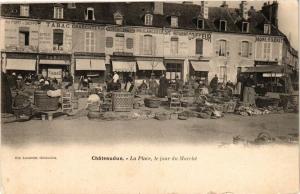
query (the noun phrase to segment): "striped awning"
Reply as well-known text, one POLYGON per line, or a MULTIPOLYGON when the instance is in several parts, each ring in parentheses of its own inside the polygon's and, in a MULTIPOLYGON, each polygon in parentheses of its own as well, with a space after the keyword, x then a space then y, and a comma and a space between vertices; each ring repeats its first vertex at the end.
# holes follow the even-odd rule
POLYGON ((68 60, 55 60, 41 59, 39 63, 42 64, 58 65, 70 65, 70 61, 68 60))
POLYGON ((31 71, 35 71, 36 67, 36 60, 34 59, 13 59, 7 58, 6 69, 9 70, 20 70, 31 71))
POLYGON ((138 66, 139 70, 161 70, 165 71, 166 69, 162 61, 137 61, 138 66))
POLYGON ((113 71, 120 72, 136 72, 136 62, 134 61, 112 61, 112 63, 113 71))
POLYGON ((105 60, 103 59, 76 59, 76 70, 88 70, 101 71, 105 71, 106 69, 105 64, 105 60))
POLYGON ((209 71, 209 61, 191 61, 192 66, 195 72, 196 71, 209 71))

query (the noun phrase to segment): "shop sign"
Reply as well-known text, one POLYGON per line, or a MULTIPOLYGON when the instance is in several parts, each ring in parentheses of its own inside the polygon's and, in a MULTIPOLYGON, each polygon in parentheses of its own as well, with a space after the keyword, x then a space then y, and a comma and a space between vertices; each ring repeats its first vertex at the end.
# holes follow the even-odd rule
POLYGON ((54 28, 72 28, 85 29, 100 30, 104 30, 104 26, 98 25, 89 24, 77 23, 72 23, 60 22, 48 21, 46 22, 47 26, 47 27, 54 28))
POLYGON ((62 69, 52 68, 48 68, 48 77, 52 78, 61 79, 62 77, 62 69))
POLYGON ((208 41, 211 42, 211 33, 209 32, 198 32, 185 30, 181 30, 168 28, 150 28, 144 27, 140 28, 132 27, 126 27, 112 26, 108 26, 110 27, 106 27, 106 31, 119 32, 124 32, 133 33, 137 32, 142 33, 159 34, 166 35, 188 36, 189 36, 190 39, 195 38, 200 38, 208 41))
POLYGON ((283 38, 281 37, 267 36, 257 36, 256 39, 257 42, 277 42, 281 43, 283 40, 283 38))

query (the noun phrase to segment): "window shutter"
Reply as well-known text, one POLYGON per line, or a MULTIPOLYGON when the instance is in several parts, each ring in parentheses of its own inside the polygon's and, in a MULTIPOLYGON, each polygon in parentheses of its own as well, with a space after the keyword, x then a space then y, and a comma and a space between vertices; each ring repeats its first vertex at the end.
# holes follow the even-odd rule
POLYGON ((214 47, 215 45, 214 51, 216 56, 220 55, 219 54, 220 46, 220 41, 218 41, 220 40, 216 41, 214 47))
POLYGON ((230 54, 230 48, 229 41, 226 40, 226 51, 225 56, 229 56, 230 54))
POLYGON ((263 50, 263 46, 262 42, 256 42, 256 59, 262 59, 263 50))
POLYGON ((240 41, 239 48, 239 53, 238 53, 241 57, 242 55, 242 53, 243 49, 242 51, 243 47, 243 41, 240 41))
POLYGON ((152 55, 155 56, 156 56, 156 37, 154 36, 152 36, 152 55))
POLYGON ((279 57, 279 45, 277 43, 273 42, 272 45, 272 52, 271 50, 272 54, 272 59, 275 59, 273 60, 277 59, 278 61, 279 57))
POLYGON ((252 42, 249 42, 249 48, 248 53, 249 51, 248 56, 250 58, 251 58, 253 53, 252 50, 252 42))
POLYGON ((143 54, 144 52, 143 53, 144 48, 143 44, 144 36, 142 35, 140 35, 140 39, 139 44, 140 52, 138 53, 143 54))

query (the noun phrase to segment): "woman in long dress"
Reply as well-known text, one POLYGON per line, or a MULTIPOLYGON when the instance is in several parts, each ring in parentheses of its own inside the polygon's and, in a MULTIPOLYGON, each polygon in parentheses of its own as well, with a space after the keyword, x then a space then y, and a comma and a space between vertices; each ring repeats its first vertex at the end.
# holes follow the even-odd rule
POLYGON ((168 81, 165 76, 164 74, 163 74, 160 79, 159 82, 159 87, 158 96, 162 98, 165 98, 163 97, 167 96, 168 82, 168 81))

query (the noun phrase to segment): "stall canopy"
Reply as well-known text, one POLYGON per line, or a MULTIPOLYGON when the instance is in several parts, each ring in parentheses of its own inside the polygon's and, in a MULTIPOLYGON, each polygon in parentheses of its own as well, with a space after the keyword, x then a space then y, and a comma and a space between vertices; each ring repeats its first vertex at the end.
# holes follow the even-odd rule
POLYGON ((166 69, 162 61, 137 61, 138 66, 139 70, 161 70, 165 71, 166 69))
POLYGON ((196 71, 209 71, 209 61, 191 61, 192 66, 195 72, 196 71))
POLYGON ((113 71, 122 72, 136 72, 136 62, 134 61, 112 61, 113 71))
MULTIPOLYGON (((277 66, 279 65, 274 66, 270 65, 265 65, 267 66, 262 66, 250 67, 245 71, 243 72, 246 73, 283 73, 284 71, 284 66, 277 66)), ((286 70, 287 73, 291 73, 291 71, 288 67, 286 70)))
POLYGON ((106 69, 105 64, 105 60, 103 59, 76 59, 76 70, 88 70, 101 71, 105 71, 106 69))
POLYGON ((41 59, 39 63, 42 64, 58 65, 69 65, 70 62, 67 60, 55 60, 41 59))
POLYGON ((36 61, 35 59, 9 59, 8 57, 6 67, 7 70, 20 70, 31 71, 35 71, 36 61))

